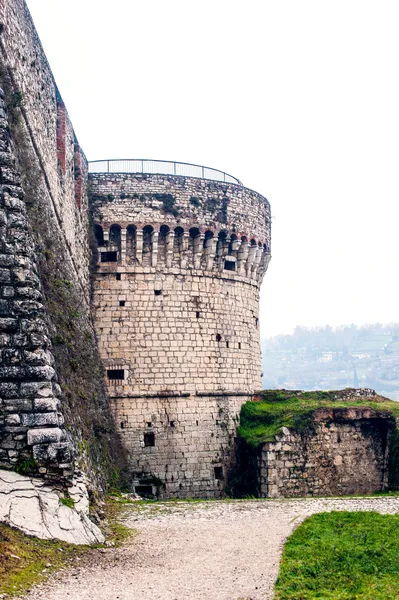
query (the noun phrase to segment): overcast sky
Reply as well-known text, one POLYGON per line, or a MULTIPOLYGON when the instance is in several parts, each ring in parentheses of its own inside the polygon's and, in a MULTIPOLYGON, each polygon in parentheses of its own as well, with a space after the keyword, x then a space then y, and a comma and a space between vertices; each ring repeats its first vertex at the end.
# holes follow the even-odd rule
POLYGON ((398 309, 399 149, 399 2, 386 0, 240 0, 139 0, 27 0, 32 15, 81 144, 89 160, 108 158, 153 158, 198 163, 224 170, 267 197, 272 205, 272 261, 262 287, 261 302, 262 336, 290 332, 295 325, 313 325, 399 321, 398 309))

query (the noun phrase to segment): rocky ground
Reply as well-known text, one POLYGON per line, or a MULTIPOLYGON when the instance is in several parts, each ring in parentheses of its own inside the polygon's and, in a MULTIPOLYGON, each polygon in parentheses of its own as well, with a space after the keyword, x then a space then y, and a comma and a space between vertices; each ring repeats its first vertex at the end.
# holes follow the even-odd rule
POLYGON ((273 596, 273 585, 278 572, 279 561, 284 540, 303 519, 314 513, 336 510, 365 511, 373 510, 391 514, 399 512, 399 497, 380 498, 271 500, 157 503, 142 505, 129 505, 124 515, 124 521, 137 532, 123 548, 94 551, 89 563, 57 575, 52 581, 31 591, 25 598, 31 600, 43 599, 50 600, 174 600, 270 600, 273 596))

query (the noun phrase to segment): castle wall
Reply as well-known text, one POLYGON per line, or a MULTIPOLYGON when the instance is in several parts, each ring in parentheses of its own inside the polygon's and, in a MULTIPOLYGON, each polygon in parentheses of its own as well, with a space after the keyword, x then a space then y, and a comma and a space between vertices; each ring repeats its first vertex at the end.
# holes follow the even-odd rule
POLYGON ((90 313, 90 267, 91 257, 87 183, 87 162, 80 148, 24 0, 0 0, 0 85, 5 93, 5 104, 1 112, 3 143, 0 168, 1 206, 6 212, 6 227, 2 233, 0 254, 10 269, 0 293, 4 316, 0 347, 1 356, 0 421, 0 448, 1 466, 21 470, 37 475, 70 478, 74 467, 82 468, 89 476, 94 490, 105 486, 107 477, 120 466, 123 454, 114 430, 90 313), (12 166, 14 186, 9 192, 9 162, 12 166), (51 444, 69 443, 63 454, 51 444), (70 435, 65 435, 64 420, 70 435), (9 201, 8 196, 19 199, 9 201))
POLYGON ((313 430, 300 433, 283 428, 282 433, 277 436, 277 441, 264 444, 260 458, 260 497, 340 496, 354 494, 367 494, 385 490, 388 482, 388 469, 387 471, 389 422, 382 418, 366 418, 371 415, 356 415, 361 418, 350 419, 341 414, 332 421, 316 422, 313 430))
POLYGON ((70 479, 73 473, 73 444, 65 429, 59 399, 60 389, 55 379, 54 362, 37 266, 33 240, 30 234, 20 175, 9 134, 6 105, 0 90, 0 281, 1 285, 0 318, 0 468, 26 468, 36 462, 41 474, 54 476, 61 479, 70 479))
POLYGON ((56 86, 55 81, 28 9, 24 0, 1 0, 0 5, 0 21, 2 28, 0 39, 2 74, 11 77, 12 86, 11 101, 20 110, 26 133, 25 160, 21 160, 22 147, 17 148, 22 170, 26 161, 37 161, 45 188, 41 191, 47 196, 46 200, 56 225, 62 236, 66 257, 71 266, 87 306, 89 302, 89 277, 90 254, 88 241, 87 178, 87 161, 77 141, 68 113, 56 86))
POLYGON ((247 240, 255 239, 257 243, 266 244, 270 253, 270 227, 271 219, 269 203, 263 196, 240 185, 189 177, 151 174, 97 173, 90 173, 90 180, 92 205, 97 216, 101 214, 101 221, 106 226, 116 223, 127 225, 131 223, 146 225, 156 223, 183 227, 187 232, 190 227, 198 226, 204 233, 208 228, 214 231, 227 229, 239 237, 246 236, 247 240))
POLYGON ((97 336, 116 422, 128 453, 133 482, 139 491, 156 483, 158 494, 165 497, 205 496, 214 497, 223 493, 235 429, 241 405, 260 387, 259 288, 270 258, 270 209, 267 200, 241 186, 191 178, 160 175, 90 174, 90 188, 98 242, 98 261, 95 278, 94 304, 97 336))

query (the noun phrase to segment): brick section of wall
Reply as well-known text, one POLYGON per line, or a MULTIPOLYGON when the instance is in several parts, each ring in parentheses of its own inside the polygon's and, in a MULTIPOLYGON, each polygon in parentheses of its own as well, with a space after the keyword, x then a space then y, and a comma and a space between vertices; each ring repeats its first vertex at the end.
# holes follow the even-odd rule
POLYGON ((260 497, 324 496, 374 493, 386 489, 388 478, 388 452, 390 431, 393 427, 392 418, 382 418, 373 409, 358 409, 335 409, 332 414, 315 413, 314 431, 298 432, 284 428, 276 438, 276 442, 266 443, 262 449, 259 463, 260 467, 260 497))
POLYGON ((61 98, 57 98, 57 120, 56 133, 57 153, 57 157, 64 176, 66 171, 66 108, 61 98))
POLYGON ((270 206, 265 198, 240 186, 190 178, 155 175, 90 174, 92 206, 99 246, 99 259, 95 276, 94 301, 97 336, 101 355, 107 372, 107 380, 116 422, 129 456, 133 484, 139 492, 153 488, 163 497, 217 497, 223 494, 240 406, 260 387, 259 288, 270 258, 270 206))
POLYGON ((63 425, 64 421, 57 396, 61 392, 55 378, 54 364, 38 275, 33 241, 29 233, 21 181, 9 135, 3 92, 0 91, 0 279, 1 287, 0 318, 0 468, 14 468, 22 464, 29 464, 32 471, 32 461, 36 461, 41 475, 69 480, 73 473, 73 448, 63 425))
MULTIPOLYGON (((82 158, 81 150, 78 144, 75 144, 74 165, 75 187, 75 200, 77 205, 80 210, 82 206, 83 183, 82 164, 83 163, 82 158)), ((87 176, 85 180, 85 186, 87 182, 87 176)))

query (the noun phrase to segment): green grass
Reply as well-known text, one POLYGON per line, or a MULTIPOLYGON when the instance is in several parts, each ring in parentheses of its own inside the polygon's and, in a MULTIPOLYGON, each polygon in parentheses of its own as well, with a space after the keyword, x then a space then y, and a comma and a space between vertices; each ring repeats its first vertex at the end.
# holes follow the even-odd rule
POLYGON ((241 408, 240 423, 238 430, 238 435, 246 440, 250 445, 255 446, 268 441, 273 441, 283 426, 301 431, 310 428, 312 424, 314 411, 321 408, 371 407, 383 415, 389 415, 399 419, 399 403, 385 399, 379 396, 348 401, 339 399, 339 392, 328 392, 319 391, 298 393, 285 390, 271 390, 263 392, 256 397, 255 401, 246 402, 241 408))
POLYGON ((275 589, 275 600, 385 600, 399 598, 399 515, 383 515, 373 512, 334 512, 317 514, 307 519, 290 537, 284 547, 280 570, 275 589))
POLYGON ((28 590, 33 584, 38 583, 46 578, 54 571, 69 564, 77 558, 87 554, 91 549, 87 546, 78 546, 59 541, 41 540, 26 535, 3 524, 0 524, 0 594, 6 594, 12 596, 18 595, 28 590))
MULTIPOLYGON (((0 598, 2 594, 14 597, 23 594, 34 585, 48 578, 54 571, 73 565, 77 560, 97 552, 104 545, 92 546, 80 546, 56 540, 41 540, 24 534, 3 524, 0 524, 0 598)), ((106 530, 107 541, 118 547, 136 533, 119 521, 123 518, 123 507, 109 501, 104 506, 107 521, 106 530)), ((61 499, 62 503, 68 506, 63 500, 70 499, 61 499)))

